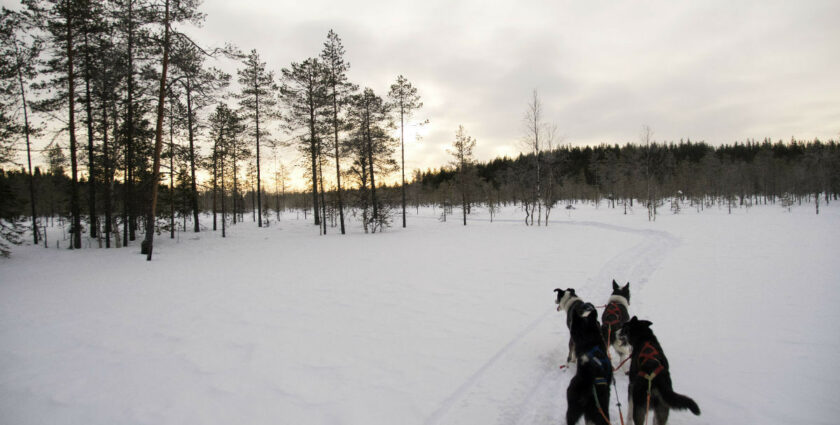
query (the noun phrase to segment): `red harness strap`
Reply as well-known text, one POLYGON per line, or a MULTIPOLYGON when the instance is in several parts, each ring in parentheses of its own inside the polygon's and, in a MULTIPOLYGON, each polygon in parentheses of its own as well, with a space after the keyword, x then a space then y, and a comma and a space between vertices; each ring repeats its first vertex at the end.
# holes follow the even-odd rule
POLYGON ((621 319, 621 310, 618 302, 612 302, 607 305, 603 315, 602 321, 606 324, 610 326, 611 328, 615 325, 619 324, 621 319))
POLYGON ((655 362, 658 366, 649 374, 641 370, 638 373, 639 376, 652 379, 664 370, 664 366, 657 357, 661 354, 649 341, 646 341, 639 353, 637 357, 639 361, 640 368, 644 365, 650 362, 655 362))
POLYGON ((639 376, 645 378, 648 382, 645 412, 643 424, 646 424, 650 405, 652 382, 658 374, 662 372, 665 368, 661 361, 657 358, 661 353, 647 340, 637 356, 640 368, 647 363, 654 362, 658 365, 651 373, 646 373, 641 370, 638 373, 639 376))

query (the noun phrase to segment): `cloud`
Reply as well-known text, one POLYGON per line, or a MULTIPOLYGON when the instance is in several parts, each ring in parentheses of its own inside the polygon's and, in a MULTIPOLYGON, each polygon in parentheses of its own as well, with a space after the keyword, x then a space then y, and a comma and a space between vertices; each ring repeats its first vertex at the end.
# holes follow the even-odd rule
MULTIPOLYGON (((840 79, 835 75, 840 67, 840 25, 835 24, 840 10, 840 1, 729 1, 677 2, 669 0, 621 1, 441 1, 357 1, 341 2, 318 0, 299 2, 205 0, 202 10, 208 15, 204 27, 191 31, 203 44, 220 45, 230 41, 245 50, 256 48, 274 71, 319 53, 328 31, 333 28, 342 38, 351 65, 350 78, 361 86, 370 86, 383 97, 396 75, 403 74, 416 85, 424 99, 425 108, 417 113, 418 120, 430 118, 421 142, 407 142, 407 165, 411 168, 439 167, 448 160, 444 147, 449 146, 460 123, 478 140, 477 156, 482 159, 519 151, 518 141, 523 135, 522 117, 531 91, 538 88, 548 120, 556 123, 567 144, 636 142, 642 124, 652 126, 659 141, 687 138, 718 144, 753 138, 837 138, 840 127, 840 79)), ((227 63, 226 70, 234 71, 237 64, 227 63)))

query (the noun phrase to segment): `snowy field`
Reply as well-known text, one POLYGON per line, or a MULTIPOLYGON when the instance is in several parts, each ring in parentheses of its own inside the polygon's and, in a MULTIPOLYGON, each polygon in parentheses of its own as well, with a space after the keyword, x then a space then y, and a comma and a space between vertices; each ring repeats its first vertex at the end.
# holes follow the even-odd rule
MULTIPOLYGON (((703 413, 673 412, 671 424, 835 424, 840 422, 840 355, 840 271, 840 207, 833 203, 814 216, 813 206, 796 207, 790 213, 776 205, 733 210, 666 212, 650 224, 643 209, 624 216, 622 210, 579 205, 573 212, 557 209, 548 228, 524 227, 520 210, 507 209, 494 224, 482 210, 471 216, 467 228, 458 223, 459 210, 444 224, 430 208, 410 217, 408 229, 395 227, 382 234, 364 235, 351 223, 352 236, 318 236, 317 228, 292 213, 262 230, 249 220, 230 229, 226 240, 211 232, 180 235, 180 242, 158 237, 153 263, 139 255, 139 245, 125 249, 72 251, 16 246, 12 259, 0 259, 0 424, 313 424, 381 425, 564 424, 566 387, 574 371, 562 370, 568 337, 564 314, 555 311, 553 288, 574 287, 584 299, 601 305, 609 298, 611 279, 631 283, 631 313, 650 320, 670 361, 675 390, 695 398, 703 413)), ((627 376, 617 374, 618 396, 626 408, 627 376)), ((609 415, 618 423, 614 392, 609 415)))

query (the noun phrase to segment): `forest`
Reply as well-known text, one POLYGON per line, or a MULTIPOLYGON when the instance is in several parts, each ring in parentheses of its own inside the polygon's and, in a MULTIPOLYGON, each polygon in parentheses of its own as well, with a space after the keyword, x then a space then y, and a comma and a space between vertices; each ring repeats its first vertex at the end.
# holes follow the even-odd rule
POLYGON ((545 120, 542 102, 535 90, 523 113, 523 140, 511 141, 522 147, 519 157, 477 161, 472 152, 478 142, 462 127, 454 135, 450 162, 436 169, 410 171, 406 176, 403 128, 425 122, 415 117, 424 105, 417 88, 399 74, 385 94, 349 81, 344 47, 338 34, 330 29, 320 51, 273 72, 255 49, 245 53, 236 46, 202 46, 182 30, 205 20, 196 0, 23 0, 20 10, 2 9, 0 27, 0 250, 4 255, 27 234, 33 243, 46 245, 45 228, 59 222, 68 224, 69 248, 130 246, 141 238, 142 252, 151 260, 154 236, 179 232, 226 231, 227 227, 248 219, 266 227, 287 208, 301 211, 323 234, 346 231, 347 216, 354 215, 367 234, 406 224, 406 208, 437 206, 443 221, 459 206, 465 225, 472 206, 488 208, 491 218, 501 205, 519 205, 525 225, 547 225, 553 210, 583 201, 620 209, 643 208, 651 221, 660 213, 721 206, 729 209, 761 204, 813 204, 818 215, 820 203, 835 201, 840 190, 840 150, 835 140, 750 140, 719 146, 693 141, 656 142, 645 125, 637 142, 620 145, 579 146, 558 144, 556 126, 545 120), (287 190, 287 160, 304 170, 308 190, 287 190), (265 171, 284 149, 297 152, 267 175, 265 171), (237 62, 236 76, 211 65, 221 59, 237 62))

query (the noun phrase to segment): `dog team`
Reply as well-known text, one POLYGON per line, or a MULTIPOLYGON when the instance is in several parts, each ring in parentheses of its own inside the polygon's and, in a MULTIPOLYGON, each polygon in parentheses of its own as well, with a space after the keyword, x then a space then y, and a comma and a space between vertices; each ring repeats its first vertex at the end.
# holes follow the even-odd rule
POLYGON ((612 372, 620 370, 629 356, 628 418, 636 425, 644 425, 650 411, 655 424, 665 425, 671 409, 687 409, 696 415, 700 415, 700 409, 692 399, 673 391, 667 359, 661 346, 651 328, 652 322, 629 316, 630 294, 629 282, 621 287, 613 280, 612 293, 605 307, 599 324, 596 307, 577 296, 574 289, 555 289, 557 309, 565 311, 570 337, 566 368, 574 361, 577 365, 576 372, 567 389, 567 425, 574 425, 583 416, 587 424, 611 424, 609 417, 610 385, 616 386, 612 372), (619 365, 614 369, 608 353, 610 347, 619 355, 619 365))

